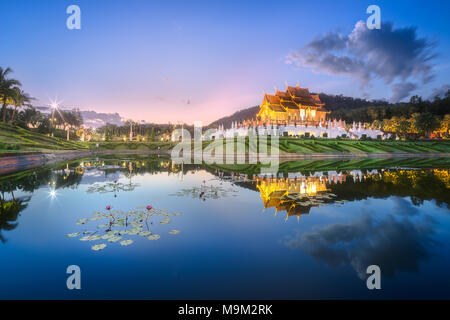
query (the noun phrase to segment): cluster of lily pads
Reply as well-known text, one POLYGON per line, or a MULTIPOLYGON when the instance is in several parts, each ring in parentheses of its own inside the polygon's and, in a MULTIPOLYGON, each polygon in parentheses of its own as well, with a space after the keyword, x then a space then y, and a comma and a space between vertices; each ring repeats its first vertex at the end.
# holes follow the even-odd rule
POLYGON ((307 195, 293 192, 289 192, 291 193, 280 196, 280 202, 292 202, 298 205, 303 206, 323 206, 332 205, 339 206, 345 202, 345 200, 337 200, 337 195, 329 192, 325 192, 319 193, 312 195, 307 195))
MULTIPOLYGON (((161 224, 167 224, 171 222, 171 217, 182 215, 179 213, 170 213, 163 209, 156 209, 151 206, 143 207, 139 207, 133 210, 126 212, 119 210, 111 210, 111 206, 106 206, 106 212, 95 212, 91 218, 81 218, 77 220, 76 225, 84 226, 91 222, 99 223, 96 227, 96 231, 88 231, 76 232, 65 235, 70 238, 80 237, 79 241, 106 241, 91 246, 91 250, 98 251, 108 247, 105 242, 112 243, 119 242, 121 246, 127 246, 132 244, 134 240, 130 239, 130 236, 138 236, 147 238, 149 240, 156 240, 160 239, 160 235, 154 234, 150 231, 149 225, 154 224, 149 218, 157 216, 165 216, 158 222, 161 224)), ((172 230, 167 233, 173 235, 179 234, 180 230, 172 230)))
POLYGON ((139 184, 133 183, 124 183, 118 182, 117 180, 113 182, 99 183, 95 183, 88 188, 86 192, 89 193, 117 193, 121 191, 133 191, 137 186, 138 188, 139 184))
POLYGON ((189 196, 193 198, 199 198, 203 200, 208 199, 217 199, 227 197, 232 197, 230 196, 237 197, 238 191, 232 188, 227 188, 220 186, 207 186, 204 184, 199 187, 195 187, 183 189, 175 193, 168 195, 173 196, 182 197, 189 196))

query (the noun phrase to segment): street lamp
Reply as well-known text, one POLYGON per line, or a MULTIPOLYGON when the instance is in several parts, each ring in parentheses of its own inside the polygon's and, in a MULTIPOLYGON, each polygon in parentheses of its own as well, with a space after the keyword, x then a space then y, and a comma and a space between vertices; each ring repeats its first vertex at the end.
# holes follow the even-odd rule
POLYGON ((54 115, 55 111, 58 111, 59 105, 60 102, 56 101, 58 100, 51 100, 50 98, 50 106, 52 110, 51 117, 51 135, 53 138, 54 134, 54 115))

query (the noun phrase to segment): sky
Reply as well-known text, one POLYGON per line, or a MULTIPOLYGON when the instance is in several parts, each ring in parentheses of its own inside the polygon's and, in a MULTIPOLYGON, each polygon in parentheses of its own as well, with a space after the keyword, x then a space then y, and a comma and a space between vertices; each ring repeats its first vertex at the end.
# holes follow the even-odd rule
POLYGON ((264 93, 285 89, 285 83, 307 87, 310 91, 403 102, 416 94, 429 98, 450 88, 450 24, 445 13, 450 11, 450 1, 374 1, 239 0, 217 1, 184 0, 180 1, 122 0, 0 0, 0 36, 2 43, 0 66, 14 69, 13 76, 22 82, 24 90, 37 99, 35 105, 47 105, 52 98, 61 101, 62 106, 108 113, 119 113, 124 118, 155 123, 172 123, 201 121, 205 124, 244 108, 260 104, 264 93), (381 8, 381 30, 369 30, 364 23, 369 16, 365 10, 373 3, 381 8), (70 30, 66 27, 67 7, 74 4, 81 8, 81 30, 70 30))

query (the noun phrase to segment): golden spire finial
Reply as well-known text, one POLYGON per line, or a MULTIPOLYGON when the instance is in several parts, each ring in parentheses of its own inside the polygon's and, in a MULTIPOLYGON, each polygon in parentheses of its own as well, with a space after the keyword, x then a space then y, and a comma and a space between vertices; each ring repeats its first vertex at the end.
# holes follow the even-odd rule
POLYGON ((286 86, 286 90, 288 87, 288 83, 289 82, 285 81, 286 86))
POLYGON ((297 82, 297 85, 296 85, 298 89, 300 87, 299 82, 298 80, 297 82))
POLYGON ((277 87, 275 86, 274 85, 275 93, 277 93, 277 87))

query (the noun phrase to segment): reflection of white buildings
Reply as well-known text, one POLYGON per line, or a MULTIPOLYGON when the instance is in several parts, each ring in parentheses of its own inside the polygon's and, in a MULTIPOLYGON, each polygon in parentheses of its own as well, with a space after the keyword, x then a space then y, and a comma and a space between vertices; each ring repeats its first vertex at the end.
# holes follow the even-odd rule
MULTIPOLYGON (((377 174, 381 171, 375 169, 373 170, 369 170, 364 173, 360 170, 352 170, 339 173, 337 171, 315 172, 311 174, 307 175, 303 174, 300 172, 290 172, 285 179, 296 179, 317 178, 321 181, 325 181, 331 184, 336 184, 344 182, 349 175, 353 177, 353 181, 360 182, 364 180, 366 175, 370 175, 377 174)), ((260 174, 255 175, 256 179, 269 178, 279 179, 283 178, 283 173, 279 173, 275 175, 271 174, 264 174, 260 173, 260 174)))
POLYGON ((329 120, 328 123, 324 126, 320 123, 314 126, 301 124, 295 125, 266 125, 254 126, 242 125, 236 122, 232 123, 231 128, 226 129, 221 125, 210 137, 214 139, 241 137, 251 135, 257 135, 262 136, 266 135, 275 136, 284 136, 299 137, 303 136, 329 138, 346 137, 354 139, 361 139, 364 135, 373 139, 380 137, 383 139, 389 137, 389 135, 385 134, 380 130, 376 130, 364 128, 360 122, 357 126, 354 122, 352 127, 347 131, 345 121, 343 121, 334 119, 333 121, 329 120))

